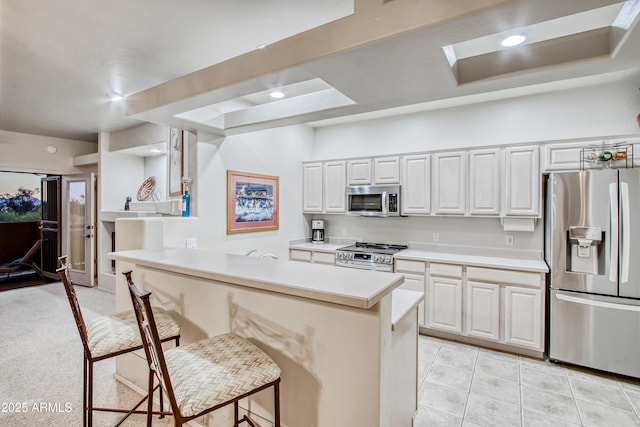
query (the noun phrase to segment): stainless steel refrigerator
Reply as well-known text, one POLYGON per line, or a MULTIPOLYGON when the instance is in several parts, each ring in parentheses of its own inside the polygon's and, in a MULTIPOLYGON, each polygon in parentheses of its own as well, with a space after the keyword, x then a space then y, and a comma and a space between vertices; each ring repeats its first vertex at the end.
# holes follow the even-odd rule
POLYGON ((550 174, 546 196, 545 256, 550 268, 549 329, 548 354, 550 359, 640 378, 640 169, 605 170, 556 173, 550 174))

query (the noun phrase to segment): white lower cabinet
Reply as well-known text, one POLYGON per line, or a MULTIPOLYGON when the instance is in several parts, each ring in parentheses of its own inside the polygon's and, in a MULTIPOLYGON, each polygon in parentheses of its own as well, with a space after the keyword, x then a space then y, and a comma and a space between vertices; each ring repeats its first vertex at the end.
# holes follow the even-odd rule
POLYGON ((291 260, 310 262, 317 263, 333 265, 335 264, 335 253, 331 252, 324 252, 308 250, 300 249, 289 249, 289 255, 291 260))
POLYGON ((542 291, 539 289, 533 289, 510 286, 506 286, 505 291, 505 343, 530 347, 538 349, 542 347, 542 328, 543 322, 542 299, 542 291))
POLYGON ((492 342, 505 346, 524 348, 538 352, 543 352, 544 310, 544 274, 532 272, 436 263, 430 263, 427 276, 426 311, 427 328, 486 341, 488 345, 492 342))
POLYGON ((427 327, 460 334, 462 333, 462 288, 463 284, 462 279, 455 278, 431 276, 429 282, 427 296, 427 327))
POLYGON ((300 261, 311 262, 312 256, 312 251, 308 250, 290 249, 289 253, 290 255, 290 259, 300 261))
POLYGON ((500 339, 500 286, 495 284, 467 281, 466 286, 467 296, 466 325, 467 335, 497 341, 500 339))

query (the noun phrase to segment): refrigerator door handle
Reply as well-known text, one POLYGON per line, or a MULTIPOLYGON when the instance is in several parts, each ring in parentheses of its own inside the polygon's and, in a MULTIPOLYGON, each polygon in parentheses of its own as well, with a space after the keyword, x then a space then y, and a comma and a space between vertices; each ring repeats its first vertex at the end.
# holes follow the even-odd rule
POLYGON ((619 310, 624 310, 629 311, 640 312, 640 306, 620 304, 608 302, 585 299, 562 294, 555 294, 557 299, 569 302, 574 303, 591 306, 607 308, 619 310))
POLYGON ((630 241, 630 222, 631 218, 629 204, 629 190, 627 182, 621 182, 621 221, 621 264, 620 283, 628 283, 629 273, 630 241))
POLYGON ((612 282, 617 282, 618 278, 618 237, 619 231, 618 208, 618 192, 617 183, 611 183, 609 186, 609 196, 610 218, 610 234, 609 238, 610 256, 610 260, 609 265, 610 269, 609 280, 612 282))

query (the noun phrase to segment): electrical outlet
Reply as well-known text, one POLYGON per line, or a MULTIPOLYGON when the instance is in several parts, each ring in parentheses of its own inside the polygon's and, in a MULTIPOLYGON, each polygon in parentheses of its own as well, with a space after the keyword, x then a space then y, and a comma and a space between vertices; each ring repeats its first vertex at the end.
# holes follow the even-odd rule
POLYGON ((434 242, 438 242, 439 240, 439 232, 433 232, 433 240, 434 242))
POLYGON ((191 249, 197 249, 197 238, 187 238, 186 241, 186 248, 191 249))
POLYGON ((512 235, 506 235, 505 240, 505 244, 508 246, 513 246, 514 244, 514 236, 512 235))

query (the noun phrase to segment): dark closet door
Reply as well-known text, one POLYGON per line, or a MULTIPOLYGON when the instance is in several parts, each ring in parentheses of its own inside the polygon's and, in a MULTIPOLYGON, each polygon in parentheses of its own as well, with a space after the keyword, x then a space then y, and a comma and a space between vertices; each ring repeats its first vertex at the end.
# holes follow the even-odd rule
POLYGON ((41 179, 41 198, 42 202, 41 217, 41 235, 42 239, 41 254, 41 264, 42 274, 47 277, 54 279, 59 277, 55 270, 58 268, 58 258, 61 252, 61 232, 60 228, 61 210, 61 176, 49 176, 41 179))

